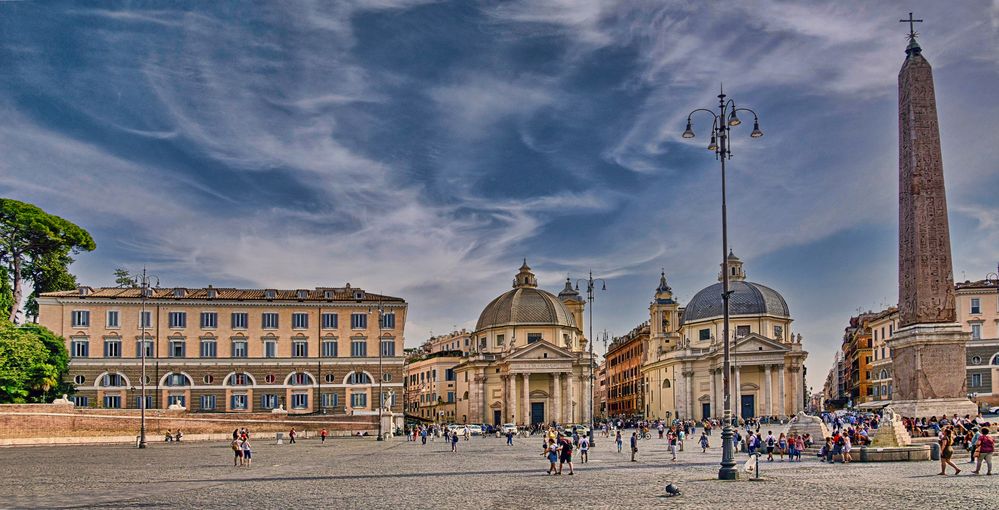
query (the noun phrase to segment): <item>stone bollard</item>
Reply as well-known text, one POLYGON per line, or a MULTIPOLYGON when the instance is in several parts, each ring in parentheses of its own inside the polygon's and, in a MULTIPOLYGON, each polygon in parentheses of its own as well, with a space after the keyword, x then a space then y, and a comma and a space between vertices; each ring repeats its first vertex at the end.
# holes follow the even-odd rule
POLYGON ((930 454, 931 460, 939 461, 941 452, 939 443, 934 442, 930 444, 930 454))
POLYGON ((868 448, 866 447, 862 447, 858 449, 860 450, 860 452, 859 459, 860 457, 860 462, 864 463, 869 461, 868 458, 868 448))

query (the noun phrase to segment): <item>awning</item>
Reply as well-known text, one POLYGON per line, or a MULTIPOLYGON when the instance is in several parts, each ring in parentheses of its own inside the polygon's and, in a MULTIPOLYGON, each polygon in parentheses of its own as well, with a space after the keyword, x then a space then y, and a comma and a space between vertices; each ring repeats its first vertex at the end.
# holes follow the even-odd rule
POLYGON ((855 406, 859 409, 880 409, 885 407, 891 403, 890 401, 873 401, 867 402, 855 406))

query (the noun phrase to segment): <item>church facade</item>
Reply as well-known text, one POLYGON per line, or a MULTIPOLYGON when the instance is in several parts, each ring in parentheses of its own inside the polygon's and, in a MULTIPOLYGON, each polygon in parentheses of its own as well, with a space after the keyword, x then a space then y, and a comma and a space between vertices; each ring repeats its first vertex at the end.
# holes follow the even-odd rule
MULTIPOLYGON (((716 283, 698 292, 684 308, 676 301, 663 273, 650 308, 649 333, 642 371, 646 419, 687 419, 721 418, 723 414, 723 316, 722 283, 716 283)), ((805 408, 804 364, 807 354, 802 348, 801 337, 791 334, 791 316, 784 298, 773 289, 747 280, 741 260, 730 253, 727 260, 730 282, 731 389, 732 411, 743 418, 763 416, 790 416, 805 408)))
POLYGON ((590 378, 593 367, 582 331, 584 302, 568 281, 558 296, 538 288, 536 277, 525 261, 514 279, 513 288, 491 301, 481 313, 471 339, 469 352, 454 369, 458 399, 456 406, 456 422, 463 423, 503 424, 512 423, 522 426, 556 421, 560 423, 589 423, 592 397, 590 378))

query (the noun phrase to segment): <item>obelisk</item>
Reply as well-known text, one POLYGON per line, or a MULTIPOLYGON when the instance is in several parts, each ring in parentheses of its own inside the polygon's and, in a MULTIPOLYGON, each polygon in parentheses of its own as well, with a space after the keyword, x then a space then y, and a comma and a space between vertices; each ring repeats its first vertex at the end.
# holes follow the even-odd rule
POLYGON ((956 321, 954 285, 940 139, 931 66, 923 56, 912 24, 916 22, 910 15, 910 31, 906 57, 898 77, 899 97, 899 310, 900 328, 889 342, 893 361, 893 407, 904 417, 976 414, 977 408, 967 397, 965 368, 966 344, 970 337, 956 321))

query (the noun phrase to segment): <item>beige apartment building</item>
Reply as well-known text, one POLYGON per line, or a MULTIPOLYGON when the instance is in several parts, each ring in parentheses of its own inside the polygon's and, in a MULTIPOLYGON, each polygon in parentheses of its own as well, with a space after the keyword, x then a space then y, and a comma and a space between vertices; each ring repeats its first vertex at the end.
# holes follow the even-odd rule
POLYGON ((470 344, 471 333, 463 329, 449 334, 432 337, 408 359, 405 368, 406 416, 423 421, 445 423, 453 423, 456 419, 457 394, 455 368, 460 362, 470 344))
POLYGON ((288 413, 377 414, 379 397, 393 411, 402 412, 404 328, 408 304, 401 298, 372 294, 348 284, 343 287, 288 290, 270 289, 196 288, 149 289, 81 287, 77 290, 45 293, 39 297, 39 322, 65 338, 71 359, 68 377, 76 385, 75 403, 80 406, 111 408, 140 408, 142 352, 145 348, 146 381, 146 408, 182 408, 194 412, 247 412, 285 409, 288 413))

